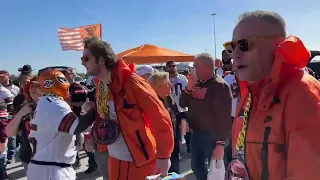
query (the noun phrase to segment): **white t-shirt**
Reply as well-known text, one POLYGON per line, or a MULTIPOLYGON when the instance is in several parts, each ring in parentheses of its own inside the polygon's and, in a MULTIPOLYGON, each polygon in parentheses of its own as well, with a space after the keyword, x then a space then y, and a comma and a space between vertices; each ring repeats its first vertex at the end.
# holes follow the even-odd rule
POLYGON ((183 74, 178 74, 177 77, 171 78, 170 77, 170 81, 172 88, 172 94, 171 92, 170 96, 175 104, 176 104, 179 112, 185 112, 189 109, 180 107, 179 103, 179 99, 181 95, 183 90, 186 88, 188 81, 186 77, 187 76, 181 75, 183 74))
MULTIPOLYGON (((122 132, 121 131, 118 137, 115 141, 115 142, 109 145, 108 146, 108 151, 109 155, 119 160, 126 161, 133 161, 132 157, 130 153, 127 145, 125 142, 122 132)), ((116 121, 117 120, 117 116, 113 99, 114 98, 110 98, 109 101, 109 118, 114 121, 116 121)), ((105 85, 105 89, 109 87, 105 85)))
POLYGON ((31 122, 31 127, 30 137, 34 137, 37 143, 35 149, 36 147, 36 152, 33 159, 39 161, 56 162, 60 163, 73 164, 76 158, 75 135, 73 135, 78 123, 77 116, 73 112, 68 104, 64 101, 60 99, 50 96, 44 96, 40 97, 35 111, 34 118, 31 122))
POLYGON ((232 94, 233 97, 232 102, 232 107, 231 116, 235 117, 237 104, 240 91, 239 93, 239 87, 234 74, 230 74, 228 75, 223 79, 229 84, 232 94))

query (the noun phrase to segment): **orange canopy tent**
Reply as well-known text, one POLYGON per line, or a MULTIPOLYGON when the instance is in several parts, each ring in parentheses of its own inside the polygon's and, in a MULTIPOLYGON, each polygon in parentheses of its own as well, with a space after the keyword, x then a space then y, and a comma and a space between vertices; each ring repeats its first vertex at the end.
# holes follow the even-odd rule
POLYGON ((135 48, 133 48, 117 54, 117 58, 121 58, 128 63, 142 64, 163 63, 164 63, 171 60, 173 61, 180 62, 189 62, 194 61, 194 56, 171 50, 148 44, 144 44, 135 48))

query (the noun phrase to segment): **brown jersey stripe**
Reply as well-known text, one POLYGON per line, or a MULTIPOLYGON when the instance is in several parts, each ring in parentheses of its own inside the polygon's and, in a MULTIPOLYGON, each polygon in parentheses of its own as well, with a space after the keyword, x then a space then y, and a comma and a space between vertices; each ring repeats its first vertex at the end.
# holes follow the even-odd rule
POLYGON ((73 112, 71 112, 67 114, 62 120, 59 126, 58 131, 62 132, 69 133, 71 127, 73 123, 77 118, 77 115, 73 112))

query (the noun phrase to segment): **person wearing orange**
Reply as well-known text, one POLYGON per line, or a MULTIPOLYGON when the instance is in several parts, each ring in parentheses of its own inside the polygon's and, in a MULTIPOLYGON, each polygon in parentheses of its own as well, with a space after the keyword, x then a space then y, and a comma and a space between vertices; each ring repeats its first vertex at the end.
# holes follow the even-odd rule
MULTIPOLYGON (((241 89, 241 98, 232 131, 233 155, 234 159, 229 166, 227 172, 227 179, 276 180, 293 179, 297 180, 318 179, 320 166, 320 144, 318 143, 320 135, 320 83, 313 77, 300 70, 307 65, 310 54, 300 39, 294 36, 287 37, 286 33, 285 22, 281 16, 276 13, 267 11, 254 11, 245 13, 239 17, 239 21, 233 31, 233 40, 224 44, 226 50, 232 54, 235 69, 239 79, 247 84, 247 89, 241 89)), ((240 88, 245 86, 241 83, 240 88)))
POLYGON ((174 143, 172 123, 168 112, 150 85, 141 77, 134 72, 134 67, 126 64, 121 58, 117 59, 114 52, 109 44, 94 37, 85 40, 82 62, 89 74, 99 78, 102 82, 95 85, 98 92, 94 108, 99 116, 92 127, 92 137, 97 144, 106 145, 108 149, 109 157, 108 168, 109 172, 108 176, 109 180, 143 180, 148 176, 159 172, 165 177, 170 167, 170 156, 173 150, 174 143))

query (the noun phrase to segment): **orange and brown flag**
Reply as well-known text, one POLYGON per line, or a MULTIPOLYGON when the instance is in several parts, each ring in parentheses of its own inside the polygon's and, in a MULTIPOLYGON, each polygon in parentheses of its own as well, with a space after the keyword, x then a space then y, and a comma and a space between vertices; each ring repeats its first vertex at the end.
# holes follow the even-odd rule
POLYGON ((74 29, 66 28, 59 28, 58 31, 58 35, 62 50, 64 51, 73 50, 78 51, 82 51, 84 47, 83 40, 84 38, 89 37, 93 37, 93 36, 101 38, 102 37, 102 33, 101 28, 102 28, 101 24, 96 24, 92 25, 82 26, 74 29))

